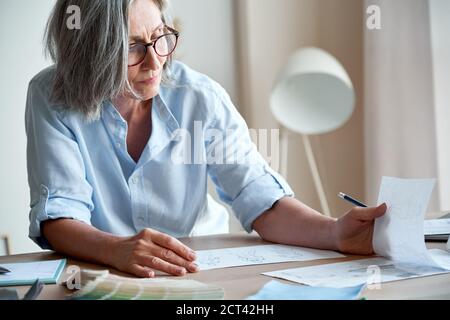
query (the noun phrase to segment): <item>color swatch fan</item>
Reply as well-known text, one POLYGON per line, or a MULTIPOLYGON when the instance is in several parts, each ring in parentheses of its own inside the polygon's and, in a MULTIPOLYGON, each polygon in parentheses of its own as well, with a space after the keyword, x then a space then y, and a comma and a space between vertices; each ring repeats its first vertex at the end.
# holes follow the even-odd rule
POLYGON ((68 299, 85 300, 218 300, 224 298, 224 290, 220 287, 209 285, 193 280, 160 278, 144 279, 127 278, 113 275, 107 275, 87 282, 80 290, 68 299))

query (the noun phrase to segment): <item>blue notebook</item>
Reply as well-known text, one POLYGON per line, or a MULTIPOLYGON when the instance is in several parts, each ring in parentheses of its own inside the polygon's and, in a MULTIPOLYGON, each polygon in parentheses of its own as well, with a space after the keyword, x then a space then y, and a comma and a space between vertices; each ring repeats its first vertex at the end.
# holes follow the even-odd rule
POLYGON ((353 287, 342 288, 313 287, 301 285, 293 285, 281 283, 277 281, 272 280, 265 285, 258 293, 247 298, 249 300, 354 300, 358 298, 365 287, 365 284, 353 287))
POLYGON ((66 259, 59 260, 42 261, 0 264, 12 272, 0 275, 0 286, 11 286, 32 285, 37 279, 46 284, 56 284, 66 264, 66 259))

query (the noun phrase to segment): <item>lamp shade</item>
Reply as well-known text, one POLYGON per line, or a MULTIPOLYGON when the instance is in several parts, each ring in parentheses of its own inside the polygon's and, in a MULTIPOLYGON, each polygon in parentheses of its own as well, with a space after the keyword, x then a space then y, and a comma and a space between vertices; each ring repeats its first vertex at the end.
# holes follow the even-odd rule
POLYGON ((293 54, 285 67, 281 72, 272 93, 270 103, 272 112, 277 121, 287 128, 295 132, 307 135, 326 133, 337 129, 346 123, 353 113, 355 101, 354 89, 351 80, 342 65, 331 55, 323 50, 311 47, 301 49, 293 54))

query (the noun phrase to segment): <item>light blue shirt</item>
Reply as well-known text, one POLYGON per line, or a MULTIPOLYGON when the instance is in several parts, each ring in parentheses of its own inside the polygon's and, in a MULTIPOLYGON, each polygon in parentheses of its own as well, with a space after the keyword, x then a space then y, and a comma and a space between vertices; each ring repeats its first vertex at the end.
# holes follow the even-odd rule
POLYGON ((64 110, 48 103, 55 67, 47 68, 34 77, 29 84, 25 119, 28 142, 27 148, 28 179, 30 190, 30 220, 29 237, 43 248, 51 248, 41 233, 41 222, 51 219, 66 218, 76 219, 106 232, 121 236, 133 235, 145 228, 152 228, 176 237, 221 233, 228 232, 228 216, 224 207, 212 200, 207 191, 207 180, 208 174, 216 186, 220 199, 230 206, 246 231, 251 233, 253 221, 282 197, 294 195, 292 191, 283 178, 271 169, 257 151, 249 136, 248 128, 223 88, 209 78, 190 69, 182 63, 174 61, 170 68, 170 82, 161 86, 160 93, 153 100, 151 113, 152 134, 137 164, 128 153, 126 143, 127 123, 110 101, 104 101, 100 118, 88 123, 80 113, 64 110), (221 135, 227 137, 223 142, 221 135))

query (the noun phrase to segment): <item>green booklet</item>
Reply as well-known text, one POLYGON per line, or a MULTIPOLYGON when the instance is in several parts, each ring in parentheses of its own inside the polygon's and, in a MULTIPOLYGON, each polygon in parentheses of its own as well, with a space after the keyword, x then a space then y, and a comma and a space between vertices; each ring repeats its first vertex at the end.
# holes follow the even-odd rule
POLYGON ((42 283, 49 284, 56 284, 66 264, 66 259, 62 259, 58 260, 38 261, 30 262, 26 262, 1 264, 1 266, 11 271, 5 274, 0 274, 0 286, 9 286, 32 285, 38 278, 42 283))

